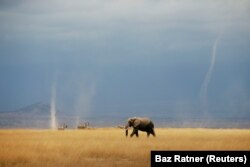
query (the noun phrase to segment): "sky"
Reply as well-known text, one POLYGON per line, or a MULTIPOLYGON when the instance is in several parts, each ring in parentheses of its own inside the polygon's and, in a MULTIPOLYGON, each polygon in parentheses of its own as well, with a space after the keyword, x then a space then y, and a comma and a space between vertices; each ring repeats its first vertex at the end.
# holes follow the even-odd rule
POLYGON ((36 102, 50 103, 53 89, 56 89, 56 99, 57 107, 61 112, 74 113, 81 116, 92 115, 127 115, 131 116, 146 115, 173 116, 177 117, 194 116, 230 117, 237 118, 250 117, 250 23, 250 2, 246 0, 199 0, 154 0, 75 0, 71 1, 61 0, 0 0, 0 111, 11 111, 36 102))

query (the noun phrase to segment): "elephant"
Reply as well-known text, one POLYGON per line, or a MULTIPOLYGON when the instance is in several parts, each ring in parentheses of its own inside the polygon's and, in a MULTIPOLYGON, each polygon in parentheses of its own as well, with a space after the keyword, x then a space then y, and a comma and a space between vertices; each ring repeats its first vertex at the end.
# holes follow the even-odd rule
POLYGON ((127 123, 125 127, 125 134, 127 138, 128 134, 128 129, 129 127, 133 127, 133 131, 130 135, 130 137, 134 137, 132 136, 136 135, 136 137, 139 137, 138 130, 147 132, 147 136, 148 138, 151 133, 155 138, 154 124, 149 118, 145 118, 133 117, 134 118, 129 118, 127 121, 127 123))

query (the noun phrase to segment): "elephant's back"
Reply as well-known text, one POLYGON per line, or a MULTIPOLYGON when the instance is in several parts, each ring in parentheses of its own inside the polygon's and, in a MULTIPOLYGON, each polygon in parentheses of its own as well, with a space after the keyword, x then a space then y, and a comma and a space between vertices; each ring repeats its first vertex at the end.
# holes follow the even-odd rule
POLYGON ((139 118, 139 119, 141 123, 141 125, 144 125, 146 127, 154 128, 154 125, 152 121, 148 118, 139 118))
POLYGON ((152 121, 148 118, 138 118, 139 121, 145 124, 147 124, 151 122, 152 121))

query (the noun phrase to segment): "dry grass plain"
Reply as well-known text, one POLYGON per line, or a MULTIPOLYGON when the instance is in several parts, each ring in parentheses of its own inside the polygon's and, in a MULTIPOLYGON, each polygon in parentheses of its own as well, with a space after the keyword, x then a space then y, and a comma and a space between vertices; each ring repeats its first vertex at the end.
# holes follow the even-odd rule
POLYGON ((113 128, 96 128, 98 129, 57 131, 49 130, 0 130, 0 167, 7 167, 72 167, 76 166, 93 167, 100 167, 104 166, 115 167, 129 167, 150 166, 150 150, 250 150, 250 130, 224 129, 170 129, 164 128, 160 129, 156 129, 156 138, 151 137, 147 138, 145 133, 139 132, 140 138, 125 138, 124 130, 113 128))

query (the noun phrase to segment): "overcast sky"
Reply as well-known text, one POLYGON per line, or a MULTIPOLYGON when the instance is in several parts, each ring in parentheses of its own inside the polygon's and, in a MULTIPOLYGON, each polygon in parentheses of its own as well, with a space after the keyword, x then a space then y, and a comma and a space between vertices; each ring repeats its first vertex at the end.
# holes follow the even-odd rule
POLYGON ((57 107, 64 112, 73 112, 82 115, 94 113, 102 115, 127 113, 132 115, 169 114, 180 116, 200 113, 205 108, 201 104, 200 92, 210 65, 213 47, 218 36, 220 35, 220 39, 217 44, 215 62, 207 90, 207 113, 219 113, 223 116, 233 116, 245 117, 250 115, 250 19, 250 1, 246 0, 153 0, 75 0, 71 1, 61 0, 0 0, 0 111, 10 111, 37 102, 50 103, 52 89, 54 84, 57 92, 57 107))

